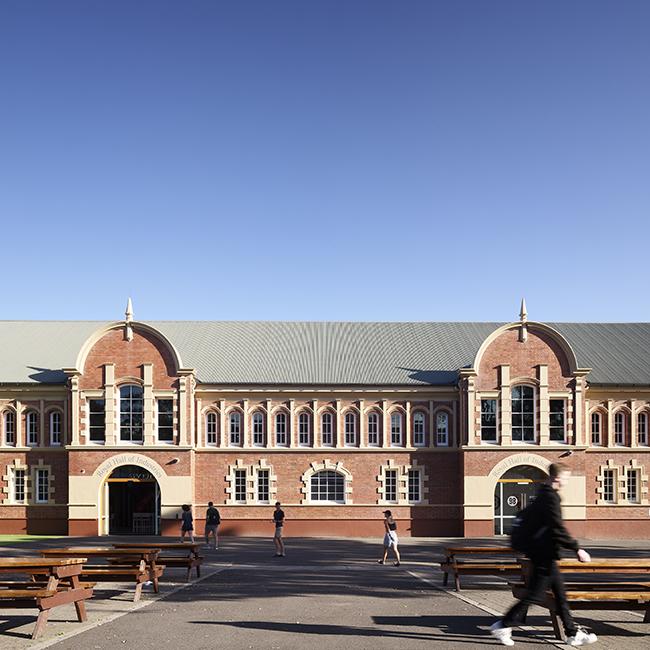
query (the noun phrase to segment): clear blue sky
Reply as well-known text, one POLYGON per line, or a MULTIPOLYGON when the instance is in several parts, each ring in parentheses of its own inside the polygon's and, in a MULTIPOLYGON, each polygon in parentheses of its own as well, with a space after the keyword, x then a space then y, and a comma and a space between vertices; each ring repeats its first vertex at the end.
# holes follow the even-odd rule
POLYGON ((513 320, 525 295, 531 320, 649 320, 650 194, 650 2, 640 1, 343 1, 44 1, 4 0, 0 5, 0 202, 3 285, 1 319, 119 319, 131 294, 137 319, 318 320, 513 320))

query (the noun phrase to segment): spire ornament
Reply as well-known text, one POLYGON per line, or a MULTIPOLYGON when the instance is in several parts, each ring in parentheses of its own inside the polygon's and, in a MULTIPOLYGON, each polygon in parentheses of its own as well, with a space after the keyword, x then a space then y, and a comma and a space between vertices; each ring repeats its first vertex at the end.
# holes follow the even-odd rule
POLYGON ((131 324, 133 320, 133 312, 132 301, 129 296, 125 313, 125 331, 124 336, 125 340, 129 342, 133 340, 133 332, 131 324))
POLYGON ((522 297, 519 317, 520 319, 519 338, 519 342, 526 342, 528 337, 528 333, 527 326, 528 318, 526 305, 525 298, 522 297))

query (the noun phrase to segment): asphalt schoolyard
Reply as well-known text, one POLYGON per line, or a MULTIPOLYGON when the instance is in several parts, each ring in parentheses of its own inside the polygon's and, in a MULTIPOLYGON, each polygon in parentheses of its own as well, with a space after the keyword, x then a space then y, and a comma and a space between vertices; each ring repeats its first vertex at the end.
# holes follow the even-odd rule
MULTIPOLYGON (((299 648, 324 642, 331 646, 357 649, 501 647, 488 636, 487 628, 512 601, 506 582, 495 577, 468 577, 460 594, 443 587, 437 563, 448 540, 403 539, 401 567, 376 564, 382 548, 379 540, 347 539, 287 538, 287 557, 275 558, 271 539, 224 537, 217 551, 205 550, 202 578, 184 584, 182 570, 167 571, 158 596, 147 590, 140 604, 132 604, 128 586, 99 582, 94 598, 88 602, 88 623, 76 623, 72 605, 53 611, 43 638, 34 642, 29 639, 36 613, 21 609, 19 618, 0 608, 0 648, 112 649, 119 647, 146 649, 172 647, 248 649, 253 648, 299 648)), ((649 627, 637 612, 578 612, 576 617, 599 635, 599 648, 647 648, 649 627)), ((553 647, 556 643, 544 609, 532 609, 525 629, 515 630, 516 647, 553 647)), ((647 556, 649 543, 633 542, 586 543, 596 556, 647 556)), ((106 545, 118 538, 52 540, 2 549, 3 554, 19 555, 35 551, 38 546, 106 545)))

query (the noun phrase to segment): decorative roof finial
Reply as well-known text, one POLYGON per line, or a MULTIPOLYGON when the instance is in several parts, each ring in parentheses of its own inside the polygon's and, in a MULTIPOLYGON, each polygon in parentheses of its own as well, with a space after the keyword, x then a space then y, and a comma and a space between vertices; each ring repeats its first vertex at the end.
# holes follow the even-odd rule
POLYGON ((520 319, 519 341, 524 343, 527 339, 527 324, 528 318, 526 305, 525 298, 522 298, 521 302, 520 315, 519 313, 520 319))
POLYGON ((125 313, 125 326, 126 324, 125 333, 125 338, 129 343, 133 338, 133 331, 131 325, 133 318, 133 312, 132 301, 129 296, 125 313))

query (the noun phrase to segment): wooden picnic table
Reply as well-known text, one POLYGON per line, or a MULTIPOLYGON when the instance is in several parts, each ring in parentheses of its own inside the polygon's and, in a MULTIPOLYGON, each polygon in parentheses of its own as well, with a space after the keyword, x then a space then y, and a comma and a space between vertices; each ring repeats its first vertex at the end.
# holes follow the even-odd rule
POLYGON ((86 557, 62 558, 16 557, 0 558, 0 573, 13 574, 24 574, 30 577, 29 582, 3 581, 0 587, 0 606, 10 608, 26 608, 35 606, 39 611, 32 639, 38 638, 45 628, 51 609, 61 605, 74 603, 79 622, 83 622, 87 619, 84 601, 93 595, 92 585, 81 583, 79 580, 86 557), (44 575, 46 579, 40 582, 32 580, 35 574, 44 575))
POLYGON ((186 569, 186 581, 190 578, 192 569, 195 568, 197 577, 200 577, 200 568, 203 558, 199 553, 202 544, 197 542, 140 543, 132 542, 125 542, 123 543, 115 543, 113 546, 120 549, 141 548, 146 548, 150 546, 161 550, 161 554, 158 558, 160 562, 165 564, 166 568, 173 567, 180 567, 186 569))
POLYGON ((45 557, 57 556, 62 557, 73 556, 82 552, 89 558, 106 558, 110 564, 104 565, 90 564, 83 569, 82 574, 96 580, 113 581, 118 582, 126 576, 132 576, 135 580, 134 603, 140 599, 143 583, 151 581, 153 584, 154 592, 159 593, 159 579, 163 572, 165 566, 157 563, 160 551, 158 547, 139 547, 135 548, 121 549, 110 547, 72 547, 44 549, 39 552, 45 557))
POLYGON ((516 551, 508 547, 498 546, 489 547, 481 546, 454 546, 445 548, 446 556, 440 567, 444 574, 443 579, 443 586, 447 586, 449 574, 453 575, 456 592, 461 590, 460 577, 461 573, 477 575, 492 575, 517 574, 521 573, 521 565, 518 560, 516 551), (462 560, 457 556, 465 556, 462 560))
MULTIPOLYGON (((560 572, 564 575, 571 575, 571 581, 565 583, 566 595, 571 609, 588 610, 644 610, 644 622, 650 623, 650 582, 634 580, 621 581, 617 576, 648 576, 650 572, 650 558, 596 558, 589 562, 583 563, 576 559, 562 559, 557 562, 560 572), (590 580, 574 580, 574 575, 588 576, 590 580), (603 578, 597 581, 592 580, 594 576, 603 578)), ((557 638, 563 639, 562 632, 553 593, 548 591, 544 605, 550 612, 552 624, 557 638)), ((518 598, 523 597, 532 569, 532 563, 524 558, 522 562, 522 573, 524 582, 511 584, 513 595, 518 598)))

